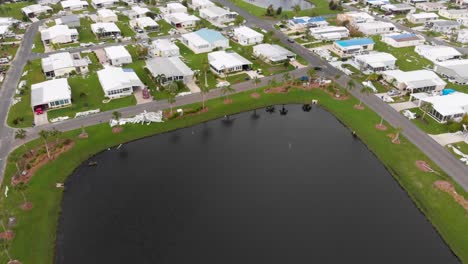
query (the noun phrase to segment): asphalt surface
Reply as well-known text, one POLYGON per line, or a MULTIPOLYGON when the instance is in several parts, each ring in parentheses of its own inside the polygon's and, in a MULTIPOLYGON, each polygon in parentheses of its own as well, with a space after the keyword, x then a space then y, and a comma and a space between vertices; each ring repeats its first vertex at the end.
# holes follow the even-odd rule
MULTIPOLYGON (((361 85, 357 85, 357 89, 352 90, 351 93, 374 111, 380 115, 392 126, 402 128, 402 134, 420 149, 443 170, 457 181, 464 189, 468 191, 468 168, 457 159, 447 150, 439 144, 384 102, 374 95, 364 95, 360 93, 361 85)), ((14 130, 8 127, 5 122, 15 88, 19 81, 24 66, 28 58, 40 58, 35 54, 31 57, 31 48, 38 25, 37 23, 32 25, 25 35, 21 49, 14 61, 1 91, 0 117, 4 125, 0 133, 0 165, 4 169, 4 159, 12 149, 24 142, 14 141, 14 130)), ((297 43, 291 43, 287 42, 288 37, 273 28, 275 21, 263 20, 250 14, 234 5, 230 1, 222 0, 215 0, 218 2, 243 16, 247 21, 247 25, 259 27, 268 31, 273 30, 275 37, 288 46, 296 53, 308 61, 311 66, 320 66, 324 69, 318 73, 322 76, 334 79, 341 85, 345 86, 350 78, 297 43)), ((113 110, 85 117, 27 129, 28 135, 26 140, 36 138, 40 130, 54 128, 65 131, 95 124, 108 122, 111 118, 113 110)), ((139 105, 118 109, 124 117, 132 116, 145 110, 150 111, 162 110, 170 107, 166 100, 162 100, 139 105)), ((201 94, 193 94, 177 98, 174 107, 201 101, 201 94)), ((232 85, 238 92, 255 89, 252 81, 232 85)), ((209 99, 223 96, 218 88, 209 92, 205 97, 209 99)), ((307 68, 292 71, 291 75, 295 77, 306 75, 307 68)), ((262 78, 260 85, 266 85, 271 78, 281 79, 281 75, 262 78)), ((106 44, 106 45, 82 48, 86 50, 100 48, 114 44, 106 44)), ((72 50, 82 50, 78 48, 72 50)), ((3 169, 1 175, 3 179, 3 169)))

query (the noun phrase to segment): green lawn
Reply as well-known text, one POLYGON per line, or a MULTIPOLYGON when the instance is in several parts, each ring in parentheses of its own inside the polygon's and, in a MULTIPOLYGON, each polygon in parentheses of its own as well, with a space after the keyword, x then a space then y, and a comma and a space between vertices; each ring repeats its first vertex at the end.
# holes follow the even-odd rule
POLYGON ((88 18, 80 18, 80 27, 78 28, 79 36, 79 41, 82 43, 90 43, 88 42, 96 43, 98 42, 95 35, 94 34, 91 29, 91 24, 95 23, 90 19, 88 18))
POLYGON ((428 67, 432 69, 433 63, 426 59, 421 56, 414 51, 414 47, 394 48, 380 41, 379 36, 374 36, 373 39, 375 42, 374 50, 382 52, 386 52, 391 54, 398 59, 397 60, 396 65, 403 71, 407 71, 420 70, 428 67))
POLYGON ((21 10, 21 8, 22 8, 29 5, 36 4, 36 2, 34 1, 25 1, 27 2, 9 3, 4 3, 0 4, 0 16, 3 17, 12 17, 19 20, 23 20, 24 16, 21 10))
POLYGON ((9 126, 16 127, 30 127, 32 124, 34 119, 33 114, 31 107, 31 92, 30 88, 32 84, 39 83, 45 81, 45 77, 42 72, 41 63, 41 59, 32 61, 25 66, 25 71, 28 71, 27 75, 23 76, 20 80, 26 80, 26 85, 22 92, 21 96, 21 101, 12 106, 8 114, 7 122, 9 126), (15 124, 14 120, 22 117, 23 121, 19 122, 15 124))
POLYGON ((136 35, 136 33, 132 30, 127 22, 126 22, 119 21, 115 23, 119 28, 123 37, 132 37, 136 35))
POLYGON ((242 82, 250 79, 249 75, 245 73, 241 73, 241 74, 232 75, 228 75, 227 80, 229 82, 232 84, 234 84, 242 82))
POLYGON ((41 39, 41 35, 39 32, 38 34, 35 38, 34 43, 34 48, 32 50, 33 52, 38 53, 43 53, 45 52, 45 48, 43 43, 41 39))
POLYGON ((415 113, 421 118, 417 118, 412 120, 411 121, 422 130, 429 134, 436 134, 449 133, 448 128, 446 124, 441 124, 436 121, 430 116, 426 114, 422 120, 423 112, 422 110, 418 108, 413 108, 415 109, 410 109, 410 111, 415 113))
POLYGON ((12 43, 14 44, 0 44, 0 53, 2 57, 12 56, 12 60, 15 57, 16 53, 17 52, 19 48, 19 44, 18 44, 12 43))
POLYGON ((105 96, 98 79, 97 73, 91 73, 85 76, 79 75, 67 78, 72 91, 72 106, 64 108, 48 111, 48 116, 49 120, 56 117, 68 116, 74 118, 76 113, 90 110, 99 109, 103 111, 124 107, 137 104, 134 95, 112 100, 108 103, 103 103, 105 96))
MULTIPOLYGON (((449 195, 436 189, 433 185, 436 180, 451 180, 420 151, 402 136, 400 145, 392 144, 386 135, 395 131, 379 131, 373 127, 380 122, 380 117, 368 109, 357 112, 352 106, 358 102, 354 99, 342 101, 335 100, 320 90, 305 91, 293 89, 287 95, 277 94, 262 94, 260 99, 253 99, 248 92, 232 95, 233 104, 226 105, 221 98, 209 101, 208 105, 209 111, 202 114, 189 116, 157 124, 145 125, 127 125, 121 134, 113 134, 107 123, 85 128, 90 139, 78 139, 77 137, 81 130, 67 132, 62 136, 76 140, 72 149, 38 170, 33 177, 25 192, 27 199, 33 202, 34 208, 26 213, 18 207, 23 202, 20 193, 11 188, 8 197, 0 197, 3 208, 16 217, 18 224, 14 227, 15 237, 11 243, 9 252, 12 257, 24 263, 53 263, 54 246, 63 190, 55 187, 55 183, 64 182, 76 167, 93 155, 110 147, 139 138, 190 126, 226 115, 274 104, 301 103, 309 102, 313 99, 318 99, 320 105, 331 112, 354 132, 382 162, 435 227, 451 248, 463 262, 468 261, 468 223, 465 210, 449 195), (414 164, 416 160, 425 160, 441 175, 419 171, 414 164)), ((2 194, 16 170, 13 160, 23 154, 28 148, 19 147, 11 154, 6 167, 5 179, 1 190, 2 194)), ((28 147, 42 144, 39 139, 28 143, 28 147)), ((468 198, 468 194, 455 184, 458 192, 468 198)), ((7 263, 6 255, 1 251, 0 262, 7 263)))

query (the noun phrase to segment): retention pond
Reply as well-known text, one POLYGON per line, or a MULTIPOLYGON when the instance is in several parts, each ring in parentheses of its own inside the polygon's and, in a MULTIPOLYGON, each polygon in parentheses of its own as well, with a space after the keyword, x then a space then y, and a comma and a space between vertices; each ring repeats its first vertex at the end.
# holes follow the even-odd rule
POLYGON ((314 106, 310 112, 303 111, 301 105, 287 105, 287 115, 280 114, 281 106, 276 106, 275 113, 267 113, 265 109, 243 113, 180 130, 143 139, 100 153, 91 159, 99 164, 93 168, 84 163, 67 179, 57 236, 55 263, 77 264, 88 263, 202 263, 206 264, 311 263, 401 263, 450 264, 459 262, 432 226, 377 158, 332 115, 323 109, 314 106))

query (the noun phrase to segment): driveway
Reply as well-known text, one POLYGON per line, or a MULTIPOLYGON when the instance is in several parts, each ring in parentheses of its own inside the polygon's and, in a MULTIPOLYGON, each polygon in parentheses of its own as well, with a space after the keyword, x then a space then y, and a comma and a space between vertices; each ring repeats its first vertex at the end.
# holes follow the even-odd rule
POLYGON ((468 139, 468 137, 466 140, 465 137, 462 132, 459 132, 455 133, 447 133, 435 135, 430 135, 433 139, 441 145, 444 146, 450 144, 461 142, 463 142, 468 139))
POLYGON ((47 115, 47 111, 44 111, 44 113, 40 115, 34 114, 34 122, 36 126, 38 126, 45 125, 49 123, 47 115))
POLYGON ((152 101, 153 101, 153 97, 150 95, 151 96, 147 99, 144 99, 143 96, 143 89, 141 88, 136 88, 133 93, 136 99, 137 103, 137 105, 139 104, 143 104, 148 103, 152 101))
POLYGON ((191 82, 185 85, 190 89, 191 93, 199 93, 201 91, 198 85, 194 82, 191 82))
POLYGON ((105 65, 103 64, 107 64, 107 57, 105 52, 104 49, 96 49, 98 50, 94 50, 94 54, 95 53, 98 60, 100 64, 105 65))
POLYGON ((417 106, 414 101, 410 101, 412 102, 409 102, 395 103, 389 105, 396 110, 398 112, 402 111, 403 110, 410 109, 418 107, 417 106))

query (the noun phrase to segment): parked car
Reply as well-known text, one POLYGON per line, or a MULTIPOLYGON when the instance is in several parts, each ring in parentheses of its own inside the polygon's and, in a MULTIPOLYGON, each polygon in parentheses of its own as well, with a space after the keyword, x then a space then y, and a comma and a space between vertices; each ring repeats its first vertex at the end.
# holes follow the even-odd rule
POLYGON ((292 38, 288 38, 287 41, 290 43, 295 43, 295 42, 292 38))
POLYGON ((43 110, 42 107, 36 107, 35 109, 35 113, 36 115, 40 115, 43 114, 43 110))
POLYGON ((387 94, 387 95, 392 96, 397 96, 401 94, 402 93, 398 90, 396 89, 392 89, 388 91, 387 94))
POLYGON ((137 33, 144 33, 144 31, 142 29, 138 28, 136 30, 137 33))
POLYGON ((149 90, 146 88, 145 87, 142 91, 143 97, 143 99, 149 99, 150 97, 149 90))

